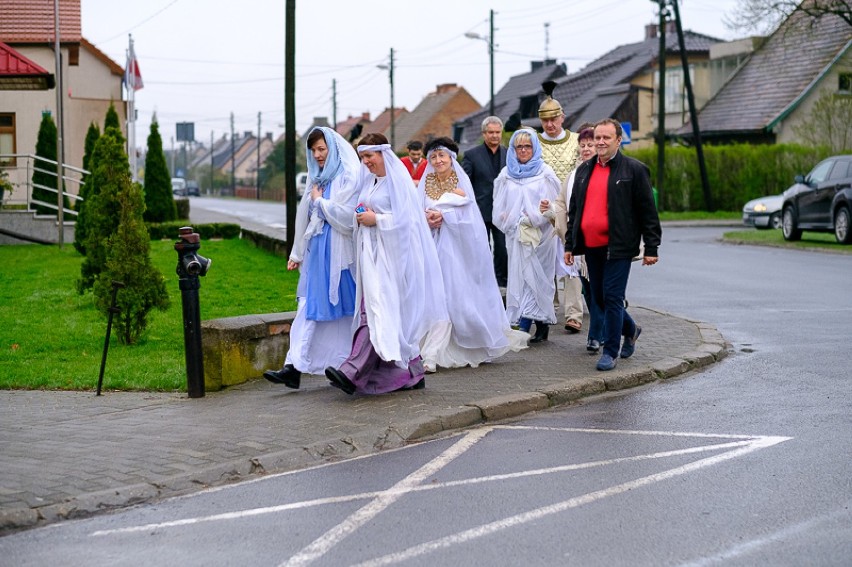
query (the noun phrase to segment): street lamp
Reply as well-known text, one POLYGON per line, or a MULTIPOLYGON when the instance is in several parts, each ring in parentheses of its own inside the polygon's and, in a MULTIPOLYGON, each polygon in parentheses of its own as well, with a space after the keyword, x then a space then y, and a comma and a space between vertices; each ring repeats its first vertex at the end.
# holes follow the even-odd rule
POLYGON ((494 11, 490 9, 490 35, 486 36, 482 36, 474 32, 468 32, 464 34, 466 38, 475 39, 479 39, 485 41, 488 45, 490 72, 490 89, 489 93, 490 97, 489 104, 489 114, 493 116, 495 114, 494 99, 494 45, 493 41, 494 35, 494 11))
POLYGON ((390 95, 390 143, 391 147, 395 152, 395 119, 394 96, 394 51, 391 47, 390 52, 389 65, 377 65, 377 68, 389 71, 390 95))

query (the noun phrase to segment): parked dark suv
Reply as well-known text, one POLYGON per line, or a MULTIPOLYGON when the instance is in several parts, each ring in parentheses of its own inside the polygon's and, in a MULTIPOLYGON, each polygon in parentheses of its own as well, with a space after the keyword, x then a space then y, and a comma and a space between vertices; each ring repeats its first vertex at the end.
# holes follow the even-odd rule
POLYGON ((801 240, 802 231, 833 232, 838 243, 852 244, 852 232, 850 232, 850 220, 852 220, 852 155, 840 155, 830 157, 817 164, 807 176, 796 175, 795 184, 783 193, 782 233, 786 241, 801 240))

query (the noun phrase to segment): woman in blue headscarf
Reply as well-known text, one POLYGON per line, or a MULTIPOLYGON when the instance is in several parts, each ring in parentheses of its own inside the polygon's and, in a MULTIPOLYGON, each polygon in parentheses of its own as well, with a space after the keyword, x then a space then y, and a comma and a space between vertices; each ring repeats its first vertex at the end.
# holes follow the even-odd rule
POLYGON ((323 375, 326 367, 339 365, 346 359, 350 351, 352 336, 352 321, 355 311, 355 263, 353 235, 355 208, 357 204, 360 163, 354 148, 330 127, 314 127, 307 137, 308 182, 296 215, 294 245, 287 264, 288 270, 300 269, 300 276, 297 290, 298 310, 290 330, 290 347, 283 368, 279 371, 269 370, 263 373, 267 380, 294 388, 299 388, 301 373, 323 375))
POLYGON ((559 240, 553 226, 555 217, 554 206, 560 187, 559 181, 553 170, 542 159, 537 133, 529 129, 519 129, 511 136, 507 156, 507 163, 495 181, 492 221, 505 235, 508 254, 508 277, 506 299, 506 309, 509 320, 523 331, 529 332, 532 322, 536 321, 536 331, 529 343, 539 343, 548 339, 549 325, 557 322, 553 302, 555 292, 555 272, 559 248, 559 240))

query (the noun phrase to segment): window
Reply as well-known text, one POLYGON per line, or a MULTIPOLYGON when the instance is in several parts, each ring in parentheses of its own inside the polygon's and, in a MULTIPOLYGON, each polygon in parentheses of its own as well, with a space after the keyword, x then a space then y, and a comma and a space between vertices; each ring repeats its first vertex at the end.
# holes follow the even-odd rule
MULTIPOLYGON (((686 94, 683 70, 681 66, 675 67, 667 67, 665 79, 665 113, 670 114, 684 113, 687 111, 686 94)), ((653 76, 655 93, 659 93, 659 73, 655 72, 653 76)), ((689 65, 690 78, 694 85, 694 65, 689 65)))
MULTIPOLYGON (((11 155, 16 153, 15 117, 15 113, 0 113, 0 155, 11 155)), ((6 158, 0 158, 0 165, 14 165, 14 158, 8 157, 6 158)))
POLYGON ((846 178, 848 175, 848 165, 846 160, 838 160, 835 164, 828 178, 829 180, 842 179, 846 178))
POLYGON ((852 73, 840 73, 838 77, 838 92, 844 94, 852 94, 852 73))
POLYGON ((807 177, 807 181, 810 183, 820 183, 826 180, 834 162, 831 160, 827 160, 823 162, 814 167, 814 168, 807 177))

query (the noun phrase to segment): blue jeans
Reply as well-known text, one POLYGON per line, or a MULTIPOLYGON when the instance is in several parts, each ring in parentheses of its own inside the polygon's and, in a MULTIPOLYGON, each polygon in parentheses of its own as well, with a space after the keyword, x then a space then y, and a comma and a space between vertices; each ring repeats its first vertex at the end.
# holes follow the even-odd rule
POLYGON ((604 315, 602 309, 593 297, 589 280, 581 276, 581 280, 583 292, 589 312, 589 316, 590 320, 588 334, 588 339, 603 342, 604 338, 604 315))
POLYGON ((589 248, 585 254, 592 294, 597 304, 602 310, 604 315, 603 344, 603 352, 615 358, 619 355, 622 336, 632 337, 636 330, 636 324, 624 308, 625 293, 631 266, 631 259, 607 259, 607 247, 589 248))

